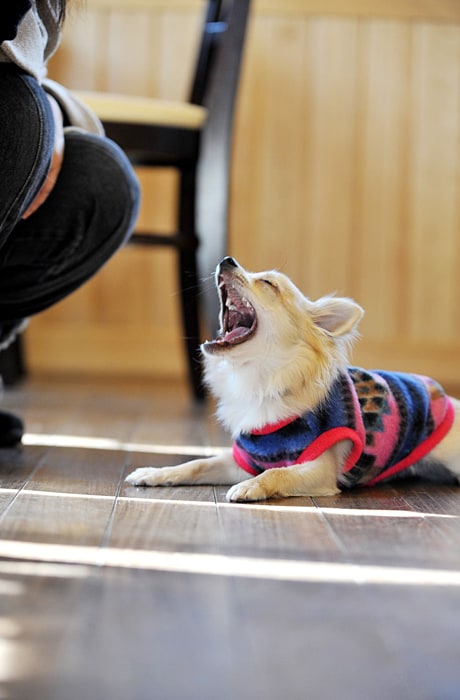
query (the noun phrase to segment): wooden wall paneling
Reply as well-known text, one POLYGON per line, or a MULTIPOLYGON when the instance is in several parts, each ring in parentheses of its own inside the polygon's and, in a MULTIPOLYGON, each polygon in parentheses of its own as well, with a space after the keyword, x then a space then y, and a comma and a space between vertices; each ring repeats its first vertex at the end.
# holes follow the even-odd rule
POLYGON ((107 82, 104 88, 109 91, 153 96, 168 99, 185 99, 188 93, 198 35, 200 13, 170 11, 156 12, 146 9, 142 11, 110 12, 110 20, 106 61, 107 67, 107 82))
POLYGON ((347 256, 349 244, 354 165, 355 123, 353 106, 355 83, 356 24, 349 20, 327 20, 269 19, 264 17, 256 24, 248 46, 248 69, 242 87, 240 117, 236 131, 232 225, 232 244, 235 249, 239 240, 244 241, 244 250, 260 267, 276 265, 288 272, 312 296, 345 287, 348 274, 347 256), (331 236, 337 251, 332 260, 329 254, 331 236), (255 196, 247 197, 248 185, 255 196), (245 207, 237 206, 245 197, 245 207), (276 56, 276 61, 269 60, 269 56, 276 56), (253 101, 260 107, 256 112, 253 101))
POLYGON ((185 13, 172 10, 165 14, 162 25, 163 37, 163 46, 160 63, 160 79, 157 94, 166 99, 187 99, 194 67, 195 58, 198 48, 198 40, 201 27, 203 2, 200 9, 185 13))
MULTIPOLYGON (((431 2, 363 0, 324 0, 319 7, 315 0, 257 0, 250 24, 236 119, 230 219, 230 251, 250 268, 280 267, 312 298, 334 290, 355 297, 367 310, 354 359, 363 363, 429 372, 459 384, 460 321, 458 268, 460 263, 458 193, 460 177, 460 4, 446 0, 431 2)), ((29 347, 32 368, 77 368, 180 375, 183 370, 174 286, 174 262, 167 252, 127 249, 114 258, 103 272, 70 299, 36 319, 31 326, 29 347), (82 358, 74 349, 83 343, 89 348, 82 358)), ((185 97, 203 2, 192 0, 113 0, 89 0, 87 10, 73 11, 63 47, 52 63, 52 76, 71 87, 119 90, 173 98, 185 97)), ((144 194, 139 226, 172 229, 174 182, 170 173, 150 175, 140 170, 144 194)))
POLYGON ((107 91, 138 95, 149 94, 149 77, 152 73, 156 76, 155 66, 159 64, 159 51, 161 31, 161 23, 157 21, 156 15, 152 18, 150 13, 145 10, 136 12, 118 12, 110 11, 108 17, 107 53, 105 62, 106 68, 106 80, 103 89, 107 91))
POLYGON ((305 179, 305 140, 306 132, 301 125, 305 117, 303 107, 305 76, 303 65, 306 26, 304 22, 297 22, 289 18, 266 19, 265 55, 267 63, 265 91, 265 111, 254 116, 259 127, 265 123, 263 130, 265 141, 262 152, 263 170, 260 174, 264 197, 255 205, 261 210, 263 241, 259 240, 254 265, 263 267, 275 265, 283 269, 289 266, 293 276, 297 271, 296 266, 297 258, 291 254, 293 250, 301 251, 301 238, 305 231, 304 205, 299 206, 299 186, 305 179), (278 56, 277 60, 267 60, 272 55, 278 56))
POLYGON ((58 50, 49 63, 49 71, 52 78, 74 89, 81 89, 96 90, 101 89, 106 82, 105 68, 109 26, 106 11, 88 10, 74 8, 68 12, 64 33, 64 39, 58 50))
POLYGON ((383 23, 370 20, 361 27, 360 90, 357 112, 357 139, 355 202, 353 225, 353 277, 350 281, 350 291, 366 308, 366 315, 361 327, 363 335, 381 341, 391 336, 396 338, 407 325, 400 321, 401 306, 406 307, 407 255, 407 233, 406 202, 410 194, 410 179, 408 175, 408 165, 410 58, 409 51, 411 30, 409 25, 396 22, 383 23))
POLYGON ((310 86, 311 106, 307 128, 311 129, 311 150, 307 155, 308 166, 311 170, 307 181, 310 189, 306 211, 305 229, 308 233, 308 247, 305 251, 306 274, 302 286, 308 294, 315 297, 335 290, 343 294, 349 287, 350 275, 352 271, 351 262, 353 207, 356 167, 356 104, 358 86, 356 78, 358 27, 356 20, 329 19, 311 19, 310 42, 311 82, 310 86))
POLYGON ((247 67, 242 84, 239 118, 236 129, 231 229, 231 247, 242 261, 249 259, 253 266, 278 266, 289 274, 312 296, 339 288, 344 289, 349 274, 346 261, 350 239, 355 136, 353 110, 356 52, 356 23, 349 20, 319 20, 303 21, 262 17, 255 25, 248 44, 247 67), (333 259, 329 256, 331 237, 336 251, 333 259), (242 241, 241 257, 237 246, 242 241))
MULTIPOLYGON (((425 20, 443 22, 460 22, 460 6, 457 0, 255 0, 256 9, 261 13, 312 15, 360 17, 368 18, 373 17, 406 20, 425 20)), ((109 0, 97 0, 97 2, 106 2, 109 0)), ((117 0, 122 3, 130 0, 117 0)))
MULTIPOLYGON (((457 0, 255 0, 254 9, 257 14, 294 15, 306 16, 311 15, 366 17, 395 18, 402 20, 425 20, 443 22, 460 22, 460 6, 457 0)), ((138 9, 163 10, 173 8, 178 11, 201 9, 204 0, 88 0, 88 6, 92 8, 104 9, 129 10, 134 11, 138 9)))
MULTIPOLYGON (((266 166, 267 153, 266 149, 267 111, 269 68, 266 51, 269 26, 266 21, 261 20, 257 23, 249 22, 247 44, 244 56, 244 69, 242 73, 235 120, 235 127, 233 141, 233 156, 230 209, 229 213, 231 234, 230 251, 238 255, 242 265, 250 266, 257 259, 257 255, 264 256, 265 244, 264 217, 264 209, 256 204, 264 199, 264 173, 266 166)), ((282 196, 276 190, 272 196, 282 196)))
POLYGON ((411 336, 419 341, 428 337, 446 342, 456 339, 458 345, 460 336, 455 317, 459 301, 458 288, 459 215, 458 192, 460 168, 459 156, 460 118, 460 36, 457 28, 447 26, 421 25, 414 32, 413 55, 413 89, 414 111, 411 117, 413 195, 411 216, 410 263, 412 273, 409 278, 410 312, 408 320, 411 336))

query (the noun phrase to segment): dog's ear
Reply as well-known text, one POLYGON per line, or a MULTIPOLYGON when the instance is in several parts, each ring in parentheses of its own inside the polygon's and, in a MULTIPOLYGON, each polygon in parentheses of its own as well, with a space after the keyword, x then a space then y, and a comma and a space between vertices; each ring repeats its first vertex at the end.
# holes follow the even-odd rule
POLYGON ((364 311, 357 303, 350 299, 346 298, 324 297, 314 303, 312 311, 312 315, 314 323, 335 337, 342 336, 356 329, 356 328, 364 313, 364 311))

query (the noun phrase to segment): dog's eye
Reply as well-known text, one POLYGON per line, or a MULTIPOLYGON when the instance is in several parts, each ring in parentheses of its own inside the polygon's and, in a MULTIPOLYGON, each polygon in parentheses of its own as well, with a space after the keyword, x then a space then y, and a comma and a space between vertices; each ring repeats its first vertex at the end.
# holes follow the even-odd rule
POLYGON ((277 289, 277 287, 273 282, 268 279, 261 279, 260 281, 265 284, 269 285, 271 288, 276 289, 277 289))

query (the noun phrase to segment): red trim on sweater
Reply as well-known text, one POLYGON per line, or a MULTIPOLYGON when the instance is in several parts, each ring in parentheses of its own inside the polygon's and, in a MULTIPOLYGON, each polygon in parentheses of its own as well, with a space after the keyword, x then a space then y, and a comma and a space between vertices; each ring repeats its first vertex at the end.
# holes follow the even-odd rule
POLYGON ((351 428, 343 426, 331 429, 320 435, 304 450, 296 461, 296 465, 316 459, 325 451, 343 440, 350 440, 352 443, 352 448, 346 460, 343 471, 348 472, 358 460, 362 453, 364 445, 362 440, 357 431, 351 428))
MULTIPOLYGON (((315 460, 324 452, 339 442, 345 440, 350 440, 353 446, 347 458, 344 469, 346 471, 352 468, 360 456, 363 450, 363 441, 355 430, 348 427, 337 427, 323 433, 306 448, 292 464, 287 466, 297 465, 306 462, 315 460)), ((252 475, 258 475, 260 472, 252 468, 247 460, 245 451, 240 448, 235 441, 233 445, 233 457, 238 465, 243 469, 252 475)), ((260 434, 253 430, 253 434, 260 434)), ((266 467, 266 470, 274 467, 266 467)))
POLYGON ((233 444, 233 458, 240 468, 241 468, 253 476, 257 476, 261 472, 257 471, 251 467, 248 463, 246 459, 245 454, 239 447, 235 441, 233 444))

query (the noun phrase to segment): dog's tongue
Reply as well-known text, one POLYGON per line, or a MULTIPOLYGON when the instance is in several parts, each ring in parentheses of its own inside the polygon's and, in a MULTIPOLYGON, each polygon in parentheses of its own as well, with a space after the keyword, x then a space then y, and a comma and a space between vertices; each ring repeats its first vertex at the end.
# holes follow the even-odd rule
POLYGON ((226 330, 221 339, 224 344, 235 344, 240 342, 249 332, 253 323, 253 318, 248 315, 246 307, 240 305, 240 308, 226 308, 224 314, 224 327, 226 330))
POLYGON ((222 341, 229 343, 235 342, 244 336, 248 333, 248 328, 243 326, 239 326, 228 332, 222 337, 222 341))

